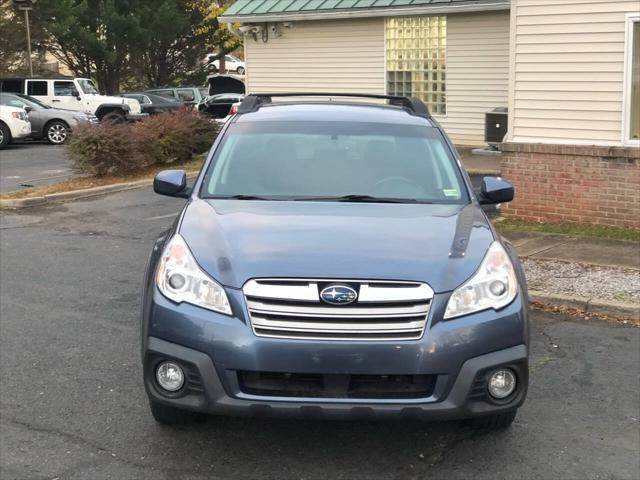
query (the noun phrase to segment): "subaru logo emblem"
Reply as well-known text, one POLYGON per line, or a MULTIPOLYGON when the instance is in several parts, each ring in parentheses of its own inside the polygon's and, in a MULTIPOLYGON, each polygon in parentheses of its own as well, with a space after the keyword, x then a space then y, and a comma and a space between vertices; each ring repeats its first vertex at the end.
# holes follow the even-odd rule
POLYGON ((326 303, 334 305, 346 305, 354 302, 357 298, 358 294, 353 288, 342 285, 330 285, 322 290, 320 293, 320 298, 326 303))

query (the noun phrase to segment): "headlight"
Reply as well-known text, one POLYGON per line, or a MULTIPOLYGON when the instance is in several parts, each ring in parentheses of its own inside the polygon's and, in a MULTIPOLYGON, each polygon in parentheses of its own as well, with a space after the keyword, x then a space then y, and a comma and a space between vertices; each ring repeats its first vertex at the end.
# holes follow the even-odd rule
POLYGON ((517 280, 513 266, 506 252, 500 243, 494 241, 489 248, 477 272, 468 280, 453 292, 450 298, 443 319, 448 319, 492 308, 497 310, 511 303, 517 294, 517 280))
POLYGON ((156 285, 163 294, 172 301, 179 303, 184 302, 229 315, 233 314, 226 294, 222 286, 215 281, 200 269, 183 238, 176 233, 166 246, 162 255, 156 278, 156 285))

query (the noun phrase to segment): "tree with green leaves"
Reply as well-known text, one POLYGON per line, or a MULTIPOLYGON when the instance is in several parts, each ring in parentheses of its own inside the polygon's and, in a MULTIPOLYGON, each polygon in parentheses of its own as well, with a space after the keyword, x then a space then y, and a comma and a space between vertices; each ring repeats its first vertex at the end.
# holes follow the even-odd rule
MULTIPOLYGON (((24 15, 14 7, 11 0, 0 0, 0 74, 28 74, 26 27, 24 21, 24 15)), ((38 30, 31 32, 32 43, 34 47, 33 55, 34 69, 36 72, 43 71, 43 63, 41 57, 43 57, 45 52, 41 49, 37 48, 42 42, 42 32, 38 30)))
MULTIPOLYGON (((208 0, 39 0, 32 12, 32 31, 38 38, 38 47, 51 53, 70 68, 76 75, 94 78, 102 91, 110 94, 117 93, 122 85, 134 88, 171 84, 193 77, 203 81, 201 61, 211 51, 227 53, 240 46, 240 39, 232 34, 217 18, 231 2, 212 2, 208 0)), ((19 36, 18 26, 8 25, 0 31, 0 48, 11 39, 19 36)))
POLYGON ((208 0, 184 0, 176 3, 175 0, 152 0, 144 7, 145 11, 142 17, 145 21, 141 28, 144 48, 139 49, 139 56, 134 61, 138 75, 143 75, 144 79, 134 75, 132 81, 143 80, 145 84, 156 86, 170 85, 182 82, 203 84, 207 71, 202 61, 210 51, 216 51, 223 55, 232 51, 241 45, 241 40, 227 29, 227 25, 218 21, 218 16, 223 13, 228 5, 219 6, 208 0))

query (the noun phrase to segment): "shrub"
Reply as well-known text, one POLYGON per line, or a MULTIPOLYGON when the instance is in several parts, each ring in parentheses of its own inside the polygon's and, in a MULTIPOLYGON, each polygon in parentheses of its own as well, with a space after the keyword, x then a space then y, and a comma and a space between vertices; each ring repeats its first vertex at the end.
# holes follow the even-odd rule
POLYGON ((138 164, 139 158, 134 161, 132 157, 137 148, 128 124, 116 124, 102 123, 97 125, 86 125, 75 129, 68 143, 68 153, 74 164, 74 168, 80 172, 100 177, 107 175, 127 175, 145 167, 138 164))
POLYGON ((179 111, 152 116, 133 124, 117 124, 105 122, 95 125, 82 126, 76 130, 70 139, 68 146, 69 155, 78 171, 99 177, 108 175, 123 176, 137 173, 153 165, 160 165, 191 160, 194 155, 206 152, 218 132, 218 125, 193 112, 185 112, 179 111))
POLYGON ((166 164, 190 160, 195 155, 205 152, 210 146, 218 130, 218 125, 192 112, 179 111, 150 117, 132 126, 132 131, 137 141, 144 150, 145 156, 149 156, 150 164, 166 164))

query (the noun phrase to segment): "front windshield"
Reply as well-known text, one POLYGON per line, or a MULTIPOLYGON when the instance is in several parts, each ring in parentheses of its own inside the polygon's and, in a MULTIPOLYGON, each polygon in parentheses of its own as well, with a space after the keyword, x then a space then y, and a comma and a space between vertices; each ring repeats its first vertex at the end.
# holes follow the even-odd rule
POLYGON ((83 93, 88 94, 94 94, 98 96, 99 92, 91 80, 85 79, 79 79, 78 82, 81 89, 83 93))
POLYGON ((368 196, 368 200, 383 199, 402 199, 415 202, 468 204, 469 199, 460 171, 443 138, 437 129, 420 126, 349 122, 277 122, 237 123, 230 126, 209 167, 201 194, 210 198, 245 196, 276 200, 329 200, 347 196, 368 196))

